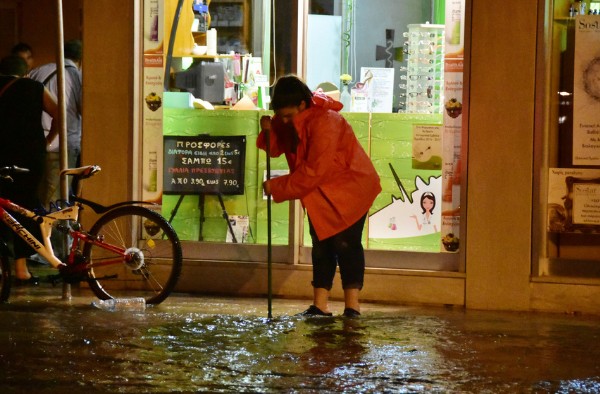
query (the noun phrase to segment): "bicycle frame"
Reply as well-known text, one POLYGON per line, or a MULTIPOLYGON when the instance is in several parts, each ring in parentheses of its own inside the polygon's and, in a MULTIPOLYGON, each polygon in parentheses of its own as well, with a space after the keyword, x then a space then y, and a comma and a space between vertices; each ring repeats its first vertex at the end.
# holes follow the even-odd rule
POLYGON ((0 198, 0 218, 8 227, 28 244, 32 247, 35 252, 41 254, 55 269, 64 264, 55 255, 50 240, 53 225, 56 220, 77 220, 80 206, 75 205, 44 216, 40 216, 31 211, 16 204, 6 199, 0 198), (39 223, 40 230, 42 235, 43 243, 41 242, 16 220, 7 210, 18 213, 39 223))
MULTIPOLYGON (((121 258, 117 260, 104 261, 100 263, 94 264, 94 266, 114 264, 120 262, 127 261, 127 254, 125 249, 104 243, 101 239, 96 239, 86 233, 80 231, 69 229, 69 234, 73 239, 68 256, 68 260, 65 264, 55 256, 50 239, 52 233, 53 225, 57 220, 72 220, 77 221, 81 205, 77 204, 42 216, 37 214, 6 199, 0 198, 0 219, 15 233, 31 246, 35 251, 41 255, 55 268, 65 265, 70 265, 76 263, 75 257, 80 241, 94 244, 117 253, 121 258), (8 211, 15 212, 33 220, 39 224, 40 230, 42 235, 43 243, 41 242, 16 220, 8 211)), ((83 271, 91 267, 89 264, 83 264, 81 270, 83 271)))

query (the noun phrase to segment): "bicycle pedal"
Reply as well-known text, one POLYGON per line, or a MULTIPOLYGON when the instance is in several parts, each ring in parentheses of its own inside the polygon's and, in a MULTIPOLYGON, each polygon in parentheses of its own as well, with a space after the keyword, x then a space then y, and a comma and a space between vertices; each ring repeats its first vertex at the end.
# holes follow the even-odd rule
POLYGON ((76 284, 87 280, 87 278, 84 274, 77 273, 75 274, 62 275, 62 280, 64 283, 71 284, 76 284))
POLYGON ((59 269, 59 273, 57 276, 65 283, 71 284, 75 284, 87 280, 87 273, 77 270, 77 266, 64 266, 59 269))
POLYGON ((63 281, 61 274, 54 274, 52 275, 48 275, 47 278, 48 280, 52 285, 54 287, 59 283, 63 281))
POLYGON ((117 273, 112 275, 107 275, 100 277, 94 277, 95 280, 100 280, 113 279, 117 279, 118 277, 117 273))

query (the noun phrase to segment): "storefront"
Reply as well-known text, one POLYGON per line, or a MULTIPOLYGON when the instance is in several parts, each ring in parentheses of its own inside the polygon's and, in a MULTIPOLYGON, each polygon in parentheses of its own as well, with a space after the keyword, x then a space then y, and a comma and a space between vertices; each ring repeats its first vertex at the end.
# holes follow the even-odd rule
MULTIPOLYGON (((259 101, 281 72, 275 63, 303 75, 312 90, 321 87, 349 97, 344 113, 379 171, 384 189, 370 211, 364 238, 368 267, 460 273, 459 251, 460 185, 457 167, 460 163, 464 6, 461 1, 433 4, 384 1, 378 6, 392 11, 385 19, 370 3, 358 1, 297 2, 298 12, 292 16, 304 31, 295 35, 273 34, 274 48, 280 40, 299 39, 296 65, 286 64, 276 56, 268 56, 268 39, 249 39, 248 31, 260 36, 264 33, 252 22, 272 5, 267 2, 183 2, 179 14, 176 1, 160 3, 149 0, 144 15, 143 93, 142 198, 157 201, 183 240, 202 242, 185 255, 192 259, 262 262, 267 238, 266 200, 260 187, 265 175, 265 159, 255 147, 259 119, 268 105, 259 101), (196 83, 205 73, 221 78, 219 93, 210 86, 196 83), (425 212, 422 206, 422 195, 433 200, 435 209, 425 212), (374 19, 384 26, 378 34, 371 32, 374 19), (219 142, 228 147, 216 158, 219 142), (171 35, 173 19, 178 21, 175 37, 171 35), (454 19, 446 26, 443 22, 447 13, 454 19), (249 104, 251 110, 235 110, 242 104, 249 104), (227 172, 231 176, 211 176, 217 171, 227 172)), ((271 225, 276 263, 293 265, 310 264, 310 239, 305 215, 297 202, 274 205, 271 225)), ((265 20, 287 25, 277 6, 265 20)), ((283 158, 273 161, 274 176, 288 170, 283 158)))
MULTIPOLYGON (((569 17, 569 2, 550 4, 509 1, 502 7, 486 2, 383 2, 382 7, 365 6, 361 0, 341 3, 315 16, 317 2, 298 2, 296 40, 275 32, 272 45, 264 46, 255 35, 270 37, 254 25, 243 28, 248 11, 262 16, 260 27, 278 10, 265 11, 245 2, 228 2, 216 23, 228 23, 215 29, 244 31, 243 39, 230 44, 235 51, 244 45, 271 82, 284 71, 302 74, 312 89, 327 81, 344 90, 341 74, 350 74, 353 84, 375 85, 377 102, 345 114, 378 169, 384 189, 371 210, 364 240, 368 267, 363 299, 377 301, 466 306, 470 308, 599 312, 600 277, 598 239, 592 222, 560 232, 549 224, 547 212, 559 215, 570 207, 556 207, 551 199, 551 168, 569 169, 559 174, 559 178, 572 169, 594 170, 595 164, 563 161, 558 154, 566 136, 589 135, 590 128, 577 133, 560 130, 558 97, 550 92, 569 92, 560 74, 573 75, 560 60, 571 47, 569 28, 583 17, 569 17), (310 71, 328 73, 323 61, 312 64, 310 40, 316 30, 319 50, 336 42, 326 43, 321 29, 333 27, 349 40, 337 42, 341 55, 334 74, 318 75, 310 71), (435 196, 439 210, 430 234, 418 234, 419 199, 426 191, 435 196), (293 55, 277 62, 277 72, 269 52, 280 50, 283 41, 293 55), (410 7, 416 14, 393 7, 410 7), (501 20, 512 20, 509 27, 501 20)), ((92 87, 85 92, 88 105, 109 107, 134 125, 125 137, 112 119, 94 117, 98 124, 87 127, 109 129, 109 141, 92 135, 84 144, 96 144, 87 161, 104 160, 107 151, 129 160, 102 166, 116 176, 91 193, 127 188, 127 195, 156 200, 165 216, 173 215, 173 224, 184 240, 186 265, 181 283, 182 291, 263 295, 266 290, 266 204, 261 191, 265 160, 254 147, 261 111, 183 109, 177 95, 162 97, 168 46, 158 47, 168 34, 158 26, 155 42, 148 7, 131 6, 126 16, 103 13, 102 20, 139 17, 140 26, 130 27, 131 37, 140 32, 139 44, 117 49, 114 54, 126 60, 135 52, 133 75, 117 76, 126 86, 104 87, 97 76, 107 73, 94 60, 116 65, 120 62, 93 53, 84 66, 92 87), (244 136, 243 191, 222 192, 223 207, 240 231, 234 241, 218 195, 203 187, 180 192, 179 188, 200 178, 181 176, 193 172, 193 166, 171 166, 171 173, 165 173, 165 142, 207 143, 200 136, 244 136), (121 100, 118 91, 127 92, 123 104, 136 116, 129 115, 111 99, 121 100), (160 97, 161 109, 151 110, 152 92, 160 97), (149 48, 146 37, 156 45, 149 48)), ((296 204, 274 205, 273 220, 274 295, 290 297, 310 296, 310 248, 301 208, 296 204)), ((593 206, 596 175, 584 171, 585 187, 576 186, 578 200, 593 206)), ((594 220, 593 207, 588 216, 578 209, 578 220, 594 220)), ((104 42, 85 33, 83 37, 102 48, 104 42)), ((284 162, 273 161, 274 169, 285 170, 284 162)), ((171 63, 174 71, 184 70, 183 63, 171 63)), ((355 106, 364 97, 354 90, 355 106)), ((191 148, 181 154, 203 155, 191 148)), ((167 21, 166 10, 156 20, 167 21)), ((89 30, 99 23, 90 19, 89 30)), ((201 33, 186 34, 196 40, 201 33)), ((189 54, 173 52, 179 59, 189 54)), ((588 26, 596 24, 593 13, 588 26)), ((98 12, 96 5, 84 5, 98 12)))

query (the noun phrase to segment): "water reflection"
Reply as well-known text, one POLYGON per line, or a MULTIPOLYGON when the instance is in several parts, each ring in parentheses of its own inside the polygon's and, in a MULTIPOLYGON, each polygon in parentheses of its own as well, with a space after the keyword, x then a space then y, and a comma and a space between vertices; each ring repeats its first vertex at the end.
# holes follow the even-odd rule
POLYGON ((361 363, 362 357, 368 348, 363 344, 365 327, 363 323, 358 319, 314 318, 308 318, 303 323, 307 332, 305 335, 308 340, 306 351, 300 352, 298 356, 298 363, 307 373, 320 375, 330 373, 341 376, 351 376, 353 372, 348 370, 348 366, 361 363))
POLYGON ((2 393, 187 392, 461 392, 598 392, 600 388, 599 348, 591 345, 600 339, 598 320, 573 317, 474 313, 438 309, 376 308, 358 319, 330 318, 301 318, 290 315, 302 307, 282 301, 274 319, 261 318, 262 300, 239 300, 175 298, 157 308, 148 308, 145 313, 107 312, 89 306, 92 299, 78 298, 70 305, 54 298, 35 297, 0 306, 0 389, 2 393))

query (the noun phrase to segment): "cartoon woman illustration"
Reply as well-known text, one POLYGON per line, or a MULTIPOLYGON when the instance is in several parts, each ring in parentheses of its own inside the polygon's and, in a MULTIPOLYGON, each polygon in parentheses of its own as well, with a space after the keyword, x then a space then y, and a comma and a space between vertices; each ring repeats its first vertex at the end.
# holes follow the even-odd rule
POLYGON ((435 195, 431 192, 426 192, 422 194, 420 201, 420 205, 422 210, 422 219, 419 223, 419 218, 415 215, 411 215, 410 217, 414 218, 419 231, 425 231, 433 233, 438 231, 435 221, 432 220, 433 212, 436 205, 436 200, 435 195))

